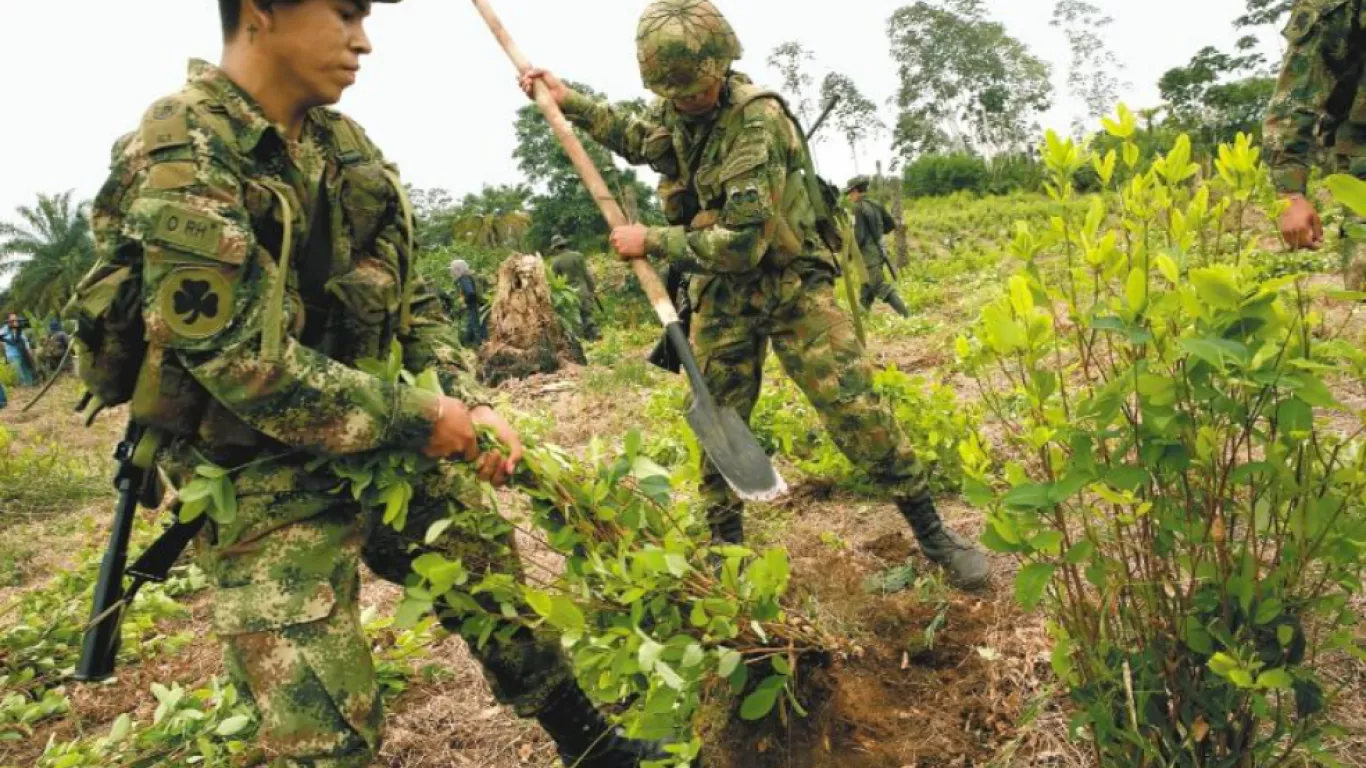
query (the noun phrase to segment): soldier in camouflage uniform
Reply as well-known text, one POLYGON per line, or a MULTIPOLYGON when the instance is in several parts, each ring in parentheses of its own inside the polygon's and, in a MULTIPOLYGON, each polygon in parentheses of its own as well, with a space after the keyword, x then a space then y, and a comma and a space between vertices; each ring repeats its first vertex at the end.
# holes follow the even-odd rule
MULTIPOLYGON (((135 420, 168 436, 157 459, 179 487, 206 461, 232 470, 238 501, 236 516, 208 524, 199 543, 202 562, 216 589, 212 617, 232 680, 259 711, 261 756, 272 765, 340 768, 370 765, 380 746, 382 716, 376 675, 358 608, 360 563, 398 585, 413 580, 412 560, 429 551, 460 562, 472 573, 521 574, 510 526, 485 506, 476 480, 444 463, 419 484, 402 534, 355 504, 316 460, 384 449, 421 451, 430 457, 472 462, 481 480, 504 484, 522 454, 517 435, 487 404, 490 396, 476 384, 434 293, 414 274, 413 221, 395 169, 353 121, 323 107, 337 102, 371 48, 363 28, 369 0, 220 0, 226 41, 221 68, 194 60, 184 89, 153 104, 137 129, 114 146, 111 173, 94 206, 98 263, 73 302, 86 362, 117 359, 141 338, 147 344, 133 371, 82 370, 91 391, 117 392, 117 381, 136 379, 130 405, 135 420), (361 359, 385 357, 396 339, 408 371, 438 370, 446 397, 375 377, 356 367, 361 359), (431 524, 467 509, 483 510, 466 529, 454 525, 430 544, 424 540, 431 524), (128 306, 135 332, 112 341, 90 329, 116 330, 119 308, 128 306), (480 453, 475 426, 492 429, 505 449, 480 453)), ((471 646, 499 700, 541 721, 570 765, 629 768, 660 755, 655 746, 623 739, 611 729, 580 690, 557 640, 508 625, 471 646)), ((440 605, 440 623, 457 634, 476 608, 440 605)), ((525 608, 480 597, 482 617, 525 608)))
POLYGON ((851 180, 846 188, 846 193, 850 201, 856 239, 867 270, 868 282, 862 287, 861 304, 865 310, 870 310, 877 299, 884 301, 903 317, 909 317, 909 311, 896 290, 895 285, 887 280, 886 272, 892 268, 883 244, 883 236, 895 230, 895 223, 890 215, 881 205, 866 196, 871 182, 867 176, 858 176, 851 180))
MULTIPOLYGON (((817 231, 811 163, 802 133, 780 98, 730 68, 742 49, 731 27, 712 4, 703 0, 665 0, 650 4, 640 20, 637 42, 644 84, 662 98, 642 116, 634 116, 568 88, 554 75, 539 69, 524 76, 521 86, 530 96, 536 79, 542 79, 572 121, 633 164, 648 164, 662 176, 659 191, 669 226, 623 226, 612 233, 612 245, 623 259, 655 257, 674 263, 696 263, 702 271, 691 279, 692 340, 711 393, 748 419, 759 396, 763 364, 771 343, 785 369, 821 414, 835 441, 852 461, 892 492, 929 558, 946 566, 953 584, 978 589, 988 582, 989 568, 984 555, 942 523, 930 495, 926 474, 888 404, 873 391, 873 370, 834 295, 835 261, 817 231)), ((707 463, 702 481, 714 537, 726 541, 743 540, 742 506, 714 467, 707 463)))
MULTIPOLYGON (((1366 90, 1359 88, 1366 59, 1366 4, 1361 0, 1296 0, 1285 33, 1288 46, 1280 78, 1268 112, 1264 129, 1266 150, 1276 186, 1290 203, 1279 224, 1284 238, 1291 249, 1318 249, 1323 242, 1323 226, 1313 203, 1305 196, 1313 157, 1321 151, 1332 157, 1337 170, 1366 180, 1366 90)), ((1348 286, 1361 289, 1366 272, 1366 221, 1348 212, 1341 231, 1342 264, 1348 286)))
POLYGON ((580 338, 591 341, 601 338, 595 318, 594 310, 599 304, 594 280, 585 258, 581 253, 568 249, 569 242, 564 236, 557 233, 552 237, 548 264, 552 272, 564 279, 574 288, 579 298, 580 320, 578 331, 580 338))

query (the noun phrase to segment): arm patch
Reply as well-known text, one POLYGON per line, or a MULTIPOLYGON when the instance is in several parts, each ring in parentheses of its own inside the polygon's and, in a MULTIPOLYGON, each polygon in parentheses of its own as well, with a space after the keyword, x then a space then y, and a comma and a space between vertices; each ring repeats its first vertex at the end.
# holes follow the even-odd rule
POLYGON ((224 223, 209 216, 178 205, 168 203, 160 207, 150 233, 149 241, 217 261, 223 260, 221 245, 224 223))
POLYGON ((165 98, 155 103, 144 117, 140 130, 144 151, 149 153, 168 148, 190 145, 190 138, 187 113, 185 105, 175 98, 165 98))

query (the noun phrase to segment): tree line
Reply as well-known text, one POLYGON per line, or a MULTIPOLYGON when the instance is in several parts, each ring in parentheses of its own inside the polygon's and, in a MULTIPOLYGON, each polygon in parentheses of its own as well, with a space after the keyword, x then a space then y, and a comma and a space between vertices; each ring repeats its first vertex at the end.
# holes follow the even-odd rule
MULTIPOLYGON (((986 195, 1039 189, 1043 176, 1032 139, 1039 134, 1039 117, 1053 106, 1052 67, 989 15, 983 0, 921 0, 896 10, 886 21, 887 43, 898 74, 896 91, 880 101, 863 90, 849 74, 832 70, 816 84, 816 53, 799 40, 779 44, 766 59, 771 77, 804 124, 810 125, 825 105, 838 97, 826 134, 840 137, 856 161, 867 142, 890 134, 894 156, 890 165, 908 197, 967 191, 986 195)), ((432 265, 463 257, 477 268, 494 266, 508 249, 546 249, 553 234, 562 233, 579 249, 601 249, 608 230, 569 161, 532 104, 525 106, 515 115, 515 159, 525 181, 509 185, 491 185, 458 199, 443 189, 409 189, 418 219, 418 240, 432 256, 428 271, 435 277, 443 272, 432 265)), ((1228 52, 1209 45, 1197 52, 1187 64, 1167 71, 1159 82, 1162 104, 1141 111, 1137 141, 1147 150, 1162 150, 1184 132, 1204 151, 1231 140, 1240 132, 1260 138, 1262 115, 1274 88, 1274 63, 1256 51, 1255 28, 1280 23, 1289 12, 1292 0, 1246 0, 1246 12, 1232 23, 1248 33, 1228 52)), ((69 193, 39 194, 35 205, 19 207, 10 222, 0 222, 0 278, 13 278, 0 297, 0 309, 50 315, 58 312, 94 259, 89 206, 69 193)), ((1051 22, 1068 41, 1067 89, 1085 109, 1072 128, 1077 137, 1114 109, 1125 86, 1122 67, 1105 38, 1114 21, 1091 0, 1057 0, 1051 22)), ((661 221, 652 191, 630 169, 618 168, 606 151, 587 140, 585 145, 626 209, 641 222, 661 221)), ((622 109, 645 110, 645 101, 619 102, 622 109)), ((600 96, 579 83, 579 90, 600 96)))

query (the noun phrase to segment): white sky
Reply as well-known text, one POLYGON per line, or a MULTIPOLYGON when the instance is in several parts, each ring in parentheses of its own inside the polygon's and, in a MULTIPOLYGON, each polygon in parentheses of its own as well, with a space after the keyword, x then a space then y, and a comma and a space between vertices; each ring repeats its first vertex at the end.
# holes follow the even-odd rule
MULTIPOLYGON (((0 131, 5 158, 0 168, 0 219, 11 219, 14 206, 34 201, 35 193, 75 189, 82 198, 92 197, 102 182, 112 141, 133 128, 150 102, 180 87, 188 57, 217 61, 220 49, 216 5, 212 0, 45 0, 30 2, 7 1, 0 31, 0 68, 6 113, 0 131)), ((513 112, 524 103, 510 64, 465 0, 409 0, 397 6, 377 5, 369 27, 375 50, 339 108, 356 118, 415 186, 448 188, 458 195, 486 184, 520 181, 514 160, 513 112)), ((785 40, 798 39, 816 53, 817 81, 830 68, 845 72, 873 99, 882 104, 895 93, 896 73, 887 51, 885 23, 892 11, 911 0, 718 0, 745 44, 746 56, 737 66, 765 84, 777 79, 763 64, 771 48, 785 40)), ((634 59, 634 29, 645 0, 494 0, 507 26, 531 59, 619 99, 645 96, 634 59)), ((1240 34, 1231 27, 1245 0, 1094 0, 1116 19, 1108 41, 1126 67, 1124 78, 1134 84, 1124 98, 1134 108, 1156 104, 1158 76, 1209 43, 1228 50, 1240 34)), ((986 0, 996 18, 1053 66, 1058 105, 1045 122, 1066 131, 1076 109, 1065 88, 1067 53, 1062 33, 1048 26, 1054 0, 986 0)), ((854 163, 843 143, 833 136, 816 149, 822 174, 841 181, 855 172, 854 163)), ((889 156, 885 147, 862 158, 859 171, 870 172, 877 155, 889 156)), ((1267 51, 1279 57, 1275 33, 1266 29, 1267 51)))

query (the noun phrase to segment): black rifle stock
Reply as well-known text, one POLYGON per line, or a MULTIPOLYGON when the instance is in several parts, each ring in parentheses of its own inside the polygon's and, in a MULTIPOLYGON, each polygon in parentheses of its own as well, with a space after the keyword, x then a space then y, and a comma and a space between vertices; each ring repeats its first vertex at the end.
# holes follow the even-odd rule
MULTIPOLYGON (((95 589, 91 619, 84 633, 82 651, 74 677, 79 681, 96 682, 109 678, 113 673, 120 640, 123 612, 141 584, 136 581, 125 595, 123 580, 133 526, 139 504, 153 500, 159 482, 151 458, 155 452, 155 442, 145 430, 130 421, 124 436, 114 452, 117 465, 114 483, 119 494, 108 546, 102 561, 95 589)), ((157 498, 150 506, 155 507, 160 503, 157 498)))

